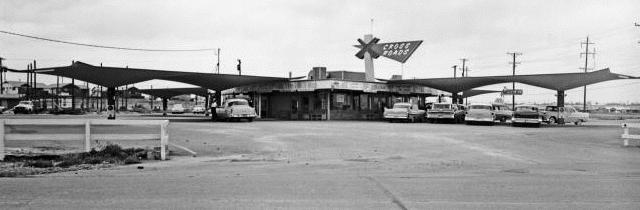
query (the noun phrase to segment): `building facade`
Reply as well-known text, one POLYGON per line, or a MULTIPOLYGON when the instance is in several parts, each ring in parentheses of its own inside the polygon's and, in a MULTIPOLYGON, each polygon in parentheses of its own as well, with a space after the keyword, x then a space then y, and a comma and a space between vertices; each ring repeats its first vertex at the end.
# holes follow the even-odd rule
POLYGON ((314 67, 309 73, 306 80, 261 84, 233 88, 221 92, 227 98, 247 95, 261 118, 268 118, 288 120, 380 120, 385 107, 390 107, 397 102, 411 102, 424 108, 425 97, 438 96, 441 92, 432 88, 416 85, 391 85, 384 82, 365 82, 365 76, 363 72, 335 71, 327 72, 325 67, 314 67))

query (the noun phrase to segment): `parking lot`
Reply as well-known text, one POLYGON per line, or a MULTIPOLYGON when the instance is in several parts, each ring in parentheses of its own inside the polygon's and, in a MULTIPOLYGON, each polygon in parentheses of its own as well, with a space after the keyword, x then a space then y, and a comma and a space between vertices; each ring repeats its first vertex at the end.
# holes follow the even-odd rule
MULTIPOLYGON (((465 209, 548 209, 637 209, 640 205, 640 147, 622 147, 620 120, 592 121, 583 125, 542 126, 542 128, 453 124, 407 123, 392 123, 376 121, 292 121, 210 122, 206 118, 189 115, 164 117, 160 116, 121 115, 120 119, 170 119, 170 141, 197 151, 198 157, 194 158, 174 148, 175 154, 170 161, 143 163, 144 169, 128 166, 105 170, 71 172, 27 178, 0 178, 0 204, 4 206, 30 208, 122 208, 145 209, 172 208, 238 209, 251 208, 316 209, 427 209, 442 208, 465 209)), ((66 117, 41 115, 26 117, 35 118, 66 117)))

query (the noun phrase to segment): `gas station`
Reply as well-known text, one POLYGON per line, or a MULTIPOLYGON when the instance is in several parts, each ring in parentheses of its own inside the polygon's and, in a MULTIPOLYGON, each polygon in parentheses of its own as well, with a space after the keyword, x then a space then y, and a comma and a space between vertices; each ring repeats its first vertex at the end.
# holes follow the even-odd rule
POLYGON ((179 82, 196 86, 196 88, 175 88, 139 90, 143 93, 162 98, 164 112, 166 113, 167 99, 173 96, 184 94, 194 94, 206 97, 206 108, 212 100, 222 101, 225 94, 230 97, 240 94, 249 96, 259 115, 264 118, 299 120, 325 120, 338 119, 371 120, 380 119, 382 108, 391 106, 399 100, 424 105, 424 97, 450 95, 454 101, 480 94, 500 92, 497 90, 480 90, 474 88, 503 83, 521 83, 557 91, 557 106, 564 106, 564 92, 571 89, 605 81, 624 79, 640 79, 637 77, 613 73, 607 68, 587 73, 570 73, 446 78, 403 79, 401 75, 386 79, 375 78, 373 60, 382 56, 404 64, 421 44, 423 40, 382 43, 371 34, 366 34, 363 39, 357 39, 359 45, 354 45, 360 50, 354 55, 364 61, 364 72, 352 71, 328 71, 326 67, 313 67, 307 76, 293 78, 205 73, 114 67, 96 66, 77 61, 68 66, 39 68, 24 70, 6 69, 13 72, 32 74, 42 74, 65 77, 84 81, 107 88, 109 119, 115 119, 115 93, 117 87, 155 79, 179 82), (213 99, 209 98, 210 92, 215 93, 213 99))

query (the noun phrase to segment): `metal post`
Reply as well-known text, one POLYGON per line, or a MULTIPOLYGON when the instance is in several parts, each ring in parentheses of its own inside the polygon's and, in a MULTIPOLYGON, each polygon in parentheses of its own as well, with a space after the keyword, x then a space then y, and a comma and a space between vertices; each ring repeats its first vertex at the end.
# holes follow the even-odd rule
POLYGON ((108 107, 107 111, 108 113, 112 111, 113 111, 113 117, 109 117, 108 119, 114 119, 116 118, 115 113, 116 113, 115 110, 116 99, 115 95, 116 89, 115 87, 108 87, 107 90, 107 103, 108 107))
POLYGON ((167 106, 168 102, 166 97, 163 97, 162 100, 163 106, 162 104, 163 110, 163 116, 167 116, 167 106))

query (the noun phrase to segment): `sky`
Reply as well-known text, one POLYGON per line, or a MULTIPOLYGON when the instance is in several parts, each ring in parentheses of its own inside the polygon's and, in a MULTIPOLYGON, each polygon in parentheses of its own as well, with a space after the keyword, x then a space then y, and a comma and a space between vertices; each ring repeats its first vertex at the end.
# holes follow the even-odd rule
MULTIPOLYGON (((312 67, 323 66, 330 70, 343 70, 364 72, 364 62, 354 56, 358 49, 352 46, 366 34, 372 34, 383 42, 425 40, 405 64, 381 57, 374 61, 376 78, 389 78, 394 74, 403 74, 405 78, 437 78, 453 76, 453 65, 462 65, 460 58, 468 58, 469 76, 511 75, 512 71, 508 52, 521 52, 515 74, 564 73, 583 71, 584 57, 579 56, 585 49, 581 44, 588 35, 596 52, 595 57, 589 57, 589 66, 598 69, 609 68, 615 73, 640 76, 640 27, 634 27, 634 22, 640 23, 640 0, 600 1, 576 0, 561 1, 543 0, 431 1, 331 0, 315 1, 285 0, 191 1, 80 0, 36 1, 0 0, 0 30, 74 42, 122 47, 156 49, 184 49, 221 48, 221 73, 236 74, 237 58, 242 60, 243 75, 287 77, 290 71, 295 76, 305 76, 312 67)), ((39 67, 68 66, 73 60, 96 65, 197 72, 213 72, 217 61, 215 51, 193 52, 147 52, 104 49, 69 45, 0 34, 0 57, 6 58, 3 64, 9 68, 24 69, 30 61, 37 60, 39 67)), ((588 101, 600 103, 621 102, 640 102, 640 82, 636 80, 616 80, 590 85, 587 90, 588 101)), ((517 102, 555 103, 555 91, 516 83, 516 88, 524 90, 524 96, 517 96, 517 102)), ((140 88, 186 87, 190 85, 155 80, 136 84, 140 88)), ((582 87, 565 92, 569 103, 582 101, 582 87)), ((471 98, 469 102, 489 102, 500 95, 490 94, 471 98)), ((39 76, 39 80, 46 83, 55 83, 55 77, 39 76)), ((478 88, 500 90, 510 83, 478 88)), ((9 80, 25 80, 24 75, 10 74, 9 80)))

